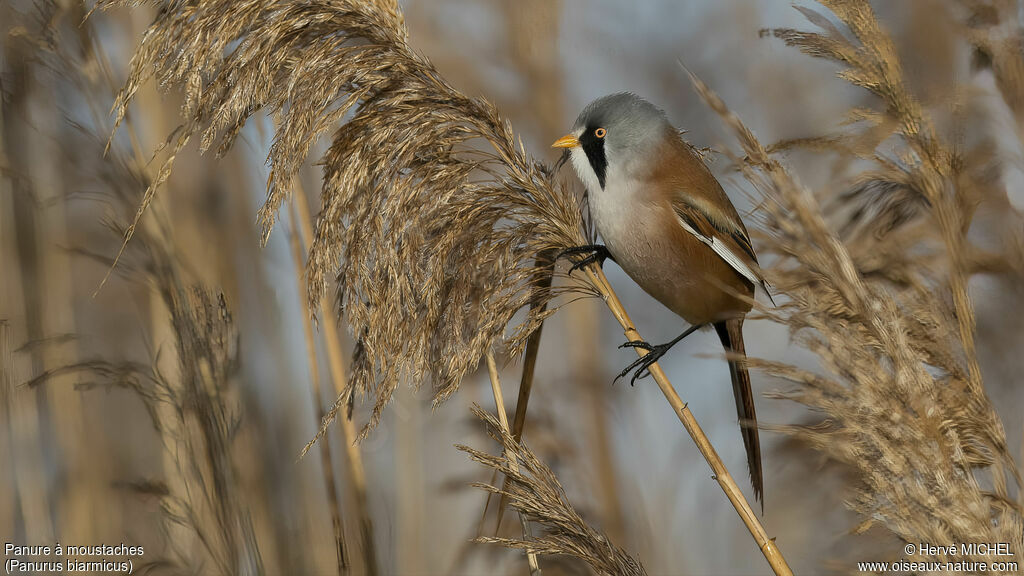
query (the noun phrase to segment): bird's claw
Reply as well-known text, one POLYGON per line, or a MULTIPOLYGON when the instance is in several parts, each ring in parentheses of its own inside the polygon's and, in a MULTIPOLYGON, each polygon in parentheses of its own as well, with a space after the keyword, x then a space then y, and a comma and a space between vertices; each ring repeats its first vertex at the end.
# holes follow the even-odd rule
POLYGON ((663 356, 677 343, 705 325, 697 324, 691 326, 672 341, 658 345, 653 345, 642 340, 633 340, 620 345, 619 348, 632 348, 646 350, 647 354, 643 355, 628 366, 616 377, 615 381, 626 376, 632 370, 636 370, 630 382, 631 387, 638 378, 642 378, 650 375, 649 367, 655 363, 663 356))
POLYGON ((597 263, 599 267, 602 267, 605 260, 611 257, 610 253, 604 245, 592 244, 573 247, 565 249, 557 255, 556 260, 568 256, 580 254, 587 254, 587 256, 573 263, 568 272, 570 276, 576 270, 580 269, 593 263, 597 263))
POLYGON ((629 341, 620 345, 619 348, 638 348, 646 350, 650 352, 655 346, 641 340, 635 341, 629 341))
POLYGON ((613 383, 626 376, 632 371, 634 371, 633 375, 630 380, 630 385, 634 386, 636 380, 650 376, 649 368, 661 358, 671 348, 671 344, 653 345, 641 340, 627 342, 619 346, 621 348, 638 348, 648 351, 648 353, 638 358, 632 362, 615 377, 613 383))

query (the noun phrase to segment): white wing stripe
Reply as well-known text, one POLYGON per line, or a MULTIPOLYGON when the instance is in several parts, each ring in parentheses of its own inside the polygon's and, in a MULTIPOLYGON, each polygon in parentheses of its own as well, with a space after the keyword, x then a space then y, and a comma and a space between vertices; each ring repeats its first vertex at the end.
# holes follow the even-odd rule
POLYGON ((735 255, 725 243, 715 238, 709 238, 699 233, 682 218, 677 217, 683 228, 709 247, 736 271, 755 285, 763 285, 763 281, 754 270, 741 259, 735 255))

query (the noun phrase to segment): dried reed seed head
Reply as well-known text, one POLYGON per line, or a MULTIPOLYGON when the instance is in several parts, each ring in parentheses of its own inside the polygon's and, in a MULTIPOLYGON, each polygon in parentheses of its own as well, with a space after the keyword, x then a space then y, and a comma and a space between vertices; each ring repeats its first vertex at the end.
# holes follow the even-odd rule
MULTIPOLYGON (((164 523, 177 525, 193 535, 201 546, 189 550, 188 556, 173 551, 160 559, 138 565, 144 570, 161 569, 189 573, 210 569, 220 573, 243 574, 262 572, 262 562, 246 500, 237 482, 234 438, 241 426, 241 403, 235 381, 239 365, 239 335, 224 295, 199 285, 189 286, 171 238, 171 224, 165 214, 155 209, 139 227, 137 236, 124 252, 125 260, 117 270, 132 282, 148 286, 162 299, 175 340, 169 344, 178 363, 172 374, 159 371, 158 355, 171 353, 161 348, 149 364, 90 360, 64 369, 92 376, 92 381, 76 387, 120 387, 134 392, 142 401, 174 465, 165 469, 170 481, 156 483, 146 480, 125 483, 134 493, 159 498, 164 523)), ((140 184, 147 183, 143 164, 116 142, 108 149, 105 163, 94 162, 103 146, 105 121, 93 105, 93 125, 75 124, 79 132, 67 143, 69 159, 88 162, 79 168, 84 177, 96 179, 116 212, 137 207, 140 184)), ((53 67, 87 99, 110 90, 87 63, 103 57, 94 53, 88 36, 74 32, 81 45, 70 47, 68 42, 55 43, 47 58, 54 58, 53 67)), ((125 235, 119 216, 108 224, 114 238, 125 235)), ((79 25, 82 15, 72 8, 69 20, 79 25)), ((110 259, 87 254, 109 267, 110 259)))
POLYGON ((791 300, 780 309, 763 313, 789 325, 797 341, 819 356, 826 377, 781 364, 750 358, 750 365, 793 382, 797 388, 776 396, 791 399, 823 412, 829 425, 785 428, 860 474, 855 496, 847 503, 870 523, 880 523, 905 541, 1019 541, 1022 530, 1021 508, 1012 502, 1007 484, 1020 476, 1008 452, 1002 425, 976 374, 970 304, 966 296, 966 226, 973 212, 962 200, 964 180, 960 154, 936 136, 929 119, 906 89, 891 40, 882 31, 867 1, 831 0, 824 3, 848 30, 842 32, 817 12, 802 10, 825 34, 787 30, 776 34, 810 55, 836 61, 845 67, 840 76, 873 92, 885 104, 886 115, 870 125, 892 127, 886 134, 863 137, 858 127, 847 127, 846 146, 829 148, 860 158, 873 158, 879 166, 880 181, 900 184, 873 188, 867 200, 873 210, 887 215, 892 225, 883 238, 898 245, 887 254, 874 253, 870 269, 884 273, 865 274, 865 255, 881 244, 874 234, 853 235, 845 244, 827 227, 816 198, 787 171, 709 88, 693 76, 697 91, 735 132, 746 156, 739 169, 765 198, 762 205, 769 228, 763 247, 782 256, 769 278, 791 300), (894 142, 903 148, 895 162, 873 150, 865 155, 865 142, 894 142), (908 201, 920 203, 914 210, 927 219, 898 217, 908 201), (914 256, 923 244, 930 247, 931 259, 914 256))
MULTIPOLYGON (((139 214, 168 175, 174 156, 193 136, 201 136, 201 149, 227 150, 248 118, 261 108, 273 111, 277 126, 269 158, 268 198, 259 215, 266 236, 316 138, 341 123, 325 156, 322 207, 307 264, 309 304, 315 310, 331 279, 336 279, 340 309, 360 345, 365 361, 357 363, 348 390, 340 396, 328 420, 357 393, 376 395, 375 407, 365 432, 376 424, 399 381, 432 382, 437 403, 448 397, 503 335, 516 313, 532 301, 547 302, 561 290, 584 288, 578 284, 552 289, 535 288, 552 267, 535 263, 537 255, 584 243, 577 199, 556 187, 551 172, 527 156, 508 125, 489 102, 464 96, 443 80, 426 59, 410 50, 402 20, 392 2, 372 3, 343 0, 303 2, 214 0, 201 2, 154 2, 161 9, 134 56, 130 75, 116 102, 119 121, 141 83, 152 74, 160 86, 184 89, 183 125, 168 141, 173 145, 164 169, 148 191, 139 214)), ((537 306, 510 332, 510 349, 518 355, 528 335, 549 314, 537 306)), ((132 2, 111 0, 99 2, 103 8, 132 2)))
POLYGON ((501 473, 509 479, 504 489, 482 483, 475 486, 493 493, 506 495, 510 506, 527 517, 534 527, 541 527, 542 533, 529 540, 483 537, 477 541, 497 544, 538 554, 573 556, 585 562, 597 574, 610 576, 646 574, 642 565, 613 543, 603 534, 589 526, 570 504, 560 483, 551 470, 525 444, 517 443, 492 415, 474 405, 472 412, 485 423, 489 435, 501 444, 504 455, 498 456, 461 445, 456 447, 468 454, 473 460, 501 473), (510 463, 510 454, 517 458, 517 466, 510 463))

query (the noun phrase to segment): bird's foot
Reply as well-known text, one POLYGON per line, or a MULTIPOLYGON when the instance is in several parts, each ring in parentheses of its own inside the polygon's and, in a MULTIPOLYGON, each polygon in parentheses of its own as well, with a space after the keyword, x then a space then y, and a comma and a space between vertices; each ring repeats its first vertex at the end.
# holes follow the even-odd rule
POLYGON ((650 375, 649 368, 661 358, 677 342, 675 341, 659 345, 653 345, 647 342, 640 340, 627 342, 619 346, 619 348, 638 348, 648 351, 648 353, 638 358, 621 371, 613 382, 625 377, 631 371, 635 371, 630 380, 630 384, 632 387, 637 379, 644 378, 650 375))
POLYGON ((620 345, 620 348, 639 348, 649 352, 630 364, 617 376, 613 382, 626 376, 630 371, 635 370, 630 382, 631 387, 638 378, 642 378, 650 375, 649 367, 666 354, 669 349, 692 333, 702 328, 706 324, 696 324, 691 326, 673 340, 661 345, 652 345, 645 341, 641 340, 630 341, 620 345))
POLYGON ((604 245, 596 244, 589 244, 568 248, 564 250, 557 255, 556 260, 568 256, 587 254, 583 258, 573 263, 568 272, 569 276, 574 271, 596 262, 599 267, 603 267, 603 262, 612 256, 604 245))

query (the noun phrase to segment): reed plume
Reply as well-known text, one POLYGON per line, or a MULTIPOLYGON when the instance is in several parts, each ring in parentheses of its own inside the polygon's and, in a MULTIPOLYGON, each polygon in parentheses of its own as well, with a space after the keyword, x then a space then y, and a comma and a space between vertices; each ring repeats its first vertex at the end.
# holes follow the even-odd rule
MULTIPOLYGON (((299 3, 265 0, 244 3, 216 0, 203 2, 155 2, 159 11, 132 60, 131 71, 115 105, 120 118, 142 82, 153 75, 159 86, 184 89, 183 124, 169 139, 169 158, 139 208, 138 219, 172 165, 174 156, 196 135, 201 135, 200 151, 228 149, 251 114, 266 107, 278 124, 269 159, 268 199, 259 213, 267 239, 279 206, 289 197, 293 178, 319 135, 342 121, 323 159, 322 207, 307 263, 307 294, 311 310, 335 277, 341 316, 357 340, 350 381, 324 420, 314 442, 343 407, 351 412, 356 394, 376 393, 376 403, 361 436, 365 436, 378 422, 399 382, 432 383, 435 404, 444 401, 504 336, 513 358, 521 353, 529 337, 556 308, 546 306, 560 293, 576 290, 601 295, 631 341, 641 339, 599 268, 590 265, 580 279, 547 286, 552 270, 545 256, 585 242, 578 200, 556 186, 551 171, 528 156, 509 125, 489 102, 464 96, 437 74, 430 63, 410 49, 405 28, 393 7, 349 0, 328 0, 299 3), (512 326, 514 316, 522 310, 523 318, 512 326)), ((792 573, 693 416, 657 364, 650 371, 671 406, 715 472, 715 476, 777 574, 792 573)), ((132 4, 126 0, 100 1, 102 7, 132 4)))
MULTIPOLYGON (((182 252, 170 253, 167 231, 188 229, 194 206, 178 205, 170 222, 151 201, 190 142, 222 154, 267 110, 276 122, 267 202, 260 214, 265 242, 284 203, 303 211, 296 175, 310 161, 323 166, 322 210, 314 235, 293 233, 296 251, 311 248, 308 258, 296 257, 306 300, 329 324, 320 328, 337 400, 318 436, 338 411, 351 415, 358 397, 373 396, 368 433, 398 384, 430 382, 440 403, 507 337, 517 358, 526 345, 521 393, 529 392, 542 326, 564 290, 599 291, 631 340, 640 338, 600 270, 590 266, 566 285, 550 256, 582 242, 577 201, 557 188, 550 170, 529 158, 495 107, 457 92, 410 45, 400 13, 392 0, 235 1, 161 0, 116 106, 121 133, 110 139, 107 162, 98 162, 108 124, 95 103, 109 99, 105 56, 85 53, 117 39, 80 27, 84 5, 39 3, 38 26, 21 26, 20 2, 0 3, 4 78, 0 150, 0 233, 14 269, 0 288, 0 309, 27 289, 25 309, 0 310, 0 410, 6 410, 13 499, 0 501, 0 524, 36 543, 68 529, 63 510, 89 492, 105 511, 120 503, 103 484, 80 492, 83 476, 62 474, 46 447, 50 426, 36 390, 15 389, 10 347, 33 316, 61 314, 61 299, 34 287, 33 270, 45 260, 16 249, 30 242, 66 244, 25 218, 49 206, 30 192, 75 187, 79 197, 98 186, 117 193, 115 207, 137 210, 132 226, 111 225, 124 244, 116 272, 155 287, 150 316, 165 352, 142 363, 89 360, 61 368, 45 359, 33 373, 54 390, 62 373, 80 376, 83 388, 118 386, 138 393, 163 441, 184 456, 164 458, 164 476, 126 484, 163 504, 169 561, 148 568, 185 573, 271 571, 302 573, 330 567, 326 513, 336 479, 356 498, 334 498, 335 546, 352 518, 359 518, 369 567, 378 544, 381 571, 443 561, 445 534, 432 534, 429 554, 405 554, 403 536, 422 524, 380 518, 374 540, 364 475, 324 476, 326 496, 317 484, 302 484, 307 510, 296 507, 284 479, 301 481, 305 467, 275 460, 274 439, 287 437, 291 406, 273 406, 266 435, 246 446, 255 412, 246 412, 241 433, 235 385, 235 330, 215 291, 191 288, 182 252), (164 111, 142 96, 147 78, 164 91, 185 94, 180 122, 151 164, 132 133, 131 118, 161 118, 164 111), (80 184, 81 165, 48 179, 43 173, 60 164, 21 142, 51 138, 101 180, 80 184), (241 467, 249 459, 271 479, 257 498, 280 505, 261 508, 241 467), (56 63, 48 55, 68 34, 83 59, 56 63), (355 345, 352 362, 343 362, 337 327, 350 328, 355 345), (39 91, 14 91, 5 81, 23 76, 38 81, 39 91), (40 122, 63 103, 72 125, 40 122), (102 136, 83 141, 74 129, 94 127, 102 136), (398 544, 389 546, 387 525, 397 522, 398 544), (262 551, 256 545, 247 511, 253 511, 262 551), (79 95, 66 80, 90 82, 79 95), (337 286, 338 309, 327 298, 337 286)), ((801 403, 822 419, 814 425, 778 427, 839 464, 853 482, 843 497, 860 522, 856 527, 912 543, 1008 542, 1019 563, 1024 550, 1019 469, 1008 453, 1006 433, 987 394, 1007 394, 1014 381, 987 362, 1019 342, 975 323, 972 296, 1024 278, 1024 227, 1001 173, 1024 133, 1024 39, 1013 0, 957 0, 924 3, 942 16, 913 8, 914 22, 957 21, 934 36, 950 54, 904 61, 866 1, 827 0, 831 14, 799 7, 816 30, 772 30, 780 40, 838 67, 842 79, 862 88, 857 106, 829 132, 765 146, 704 85, 697 88, 742 142, 735 163, 763 197, 755 237, 783 306, 759 314, 789 327, 795 344, 819 356, 818 368, 800 368, 751 356, 749 366, 787 381, 776 396, 801 403), (835 169, 822 190, 805 188, 776 153, 811 148, 835 169), (996 128, 970 114, 1005 103, 1009 116, 996 128), (956 78, 937 91, 915 90, 921 72, 956 78)), ((528 517, 539 538, 489 540, 504 546, 583 559, 598 573, 642 573, 643 568, 575 513, 555 477, 519 442, 526 402, 513 427, 487 424, 504 452, 473 457, 512 478, 504 488, 497 476, 483 489, 506 496, 528 517)), ((763 550, 773 545, 660 367, 651 373, 763 550)), ((538 420, 531 444, 555 435, 552 453, 563 459, 567 443, 555 432, 575 429, 576 404, 555 423, 538 420)), ((561 125, 553 90, 533 88, 548 101, 529 107, 531 127, 561 125)), ((418 464, 400 467, 398 509, 423 492, 405 490, 420 479, 418 464)), ((150 543, 144 515, 115 513, 131 537, 150 543)), ((285 367, 290 347, 252 335, 256 350, 271 349, 285 367)), ((392 493, 369 484, 372 510, 390 507, 392 493)), ((320 371, 312 319, 306 319, 311 371, 320 371)), ((90 462, 95 444, 83 435, 67 446, 90 462)), ((343 417, 342 442, 358 457, 352 420, 343 417)), ((76 302, 75 315, 95 316, 103 301, 76 302)), ((86 417, 116 413, 122 405, 105 401, 86 417)), ((151 438, 108 439, 110 447, 132 447, 151 438)), ((430 447, 407 441, 395 458, 430 447)), ((775 515, 769 502, 767 521, 776 528, 792 523, 775 515)), ((134 0, 99 0, 99 7, 136 5, 134 0)), ((679 512, 659 499, 660 521, 679 512)), ((253 285, 243 284, 239 301, 252 303, 253 285)), ((367 462, 370 475, 388 467, 375 457, 367 462)), ((544 569, 558 572, 558 558, 545 556, 544 569)), ((225 241, 249 232, 225 227, 225 241)), ((135 458, 122 458, 110 466, 138 466, 135 458)), ((230 243, 209 253, 228 259, 230 243)), ((442 414, 428 434, 447 429, 442 414)), ((802 552, 805 563, 828 552, 802 552)), ((517 4, 518 17, 537 16, 517 4)), ((843 549, 864 539, 842 538, 843 549)), ((260 328, 290 324, 260 320, 260 328)))
MULTIPOLYGON (((530 291, 551 271, 533 261, 537 254, 583 243, 577 201, 556 188, 546 167, 528 157, 507 123, 490 103, 462 95, 439 76, 429 62, 410 48, 403 23, 393 7, 347 0, 218 2, 153 2, 160 10, 132 60, 130 75, 115 104, 120 119, 143 81, 154 75, 159 87, 184 89, 183 123, 168 140, 171 149, 159 176, 149 188, 138 215, 168 175, 175 155, 196 135, 201 139, 200 150, 229 148, 246 121, 260 109, 269 109, 278 123, 269 158, 268 198, 258 216, 267 238, 281 204, 291 195, 292 181, 319 136, 343 120, 321 162, 324 167, 322 206, 307 264, 308 297, 312 310, 335 277, 340 311, 358 343, 351 382, 325 420, 325 425, 358 394, 375 393, 376 403, 363 435, 379 422, 382 411, 400 381, 432 382, 436 402, 444 401, 506 331, 516 312, 535 302, 523 321, 511 329, 508 345, 516 356, 528 336, 551 311, 535 303, 552 299, 558 290, 530 291)), ((98 3, 103 8, 134 3, 112 0, 98 3)))
MULTIPOLYGON (((140 229, 117 271, 130 281, 153 290, 160 321, 168 323, 172 351, 151 350, 150 363, 96 357, 62 365, 48 366, 25 383, 27 387, 62 385, 61 375, 77 376, 76 390, 119 388, 134 393, 146 409, 169 463, 161 479, 135 478, 117 483, 138 495, 158 500, 165 533, 164 550, 136 559, 136 568, 151 572, 186 573, 262 574, 263 566, 242 484, 236 469, 235 440, 241 425, 241 405, 235 385, 239 365, 238 334, 223 295, 188 281, 172 241, 172 224, 163 213, 156 209, 140 229), (184 531, 191 537, 179 542, 170 533, 184 531), (167 355, 175 358, 171 365, 160 361, 167 355)), ((37 28, 21 32, 39 46, 38 64, 54 70, 79 107, 68 113, 69 131, 62 141, 65 162, 89 184, 76 181, 76 186, 98 190, 95 197, 112 211, 104 226, 115 237, 124 237, 125 227, 119 223, 122 208, 138 206, 140 190, 150 181, 133 133, 129 150, 123 141, 109 143, 105 163, 78 165, 100 157, 108 128, 96 101, 108 97, 112 88, 104 83, 106 58, 87 26, 78 27, 70 37, 60 25, 65 18, 79 25, 84 14, 79 5, 65 8, 52 3, 40 3, 37 28)), ((69 252, 111 266, 113 260, 77 245, 69 252)), ((59 201, 68 203, 79 189, 75 188, 59 201)), ((51 339, 41 345, 54 345, 63 339, 51 339)))
MULTIPOLYGON (((743 175, 763 196, 764 246, 780 257, 772 272, 773 283, 790 301, 763 315, 788 325, 795 340, 820 358, 824 374, 765 360, 750 359, 750 365, 794 383, 795 387, 776 396, 799 402, 825 415, 820 425, 783 427, 857 473, 856 491, 846 504, 863 518, 857 532, 878 523, 906 542, 1009 542, 1020 558, 1023 516, 1008 484, 1020 485, 1020 475, 1007 448, 1005 432, 983 386, 974 343, 973 311, 967 289, 972 254, 967 234, 983 182, 965 159, 970 156, 939 135, 931 118, 907 88, 895 48, 866 1, 828 0, 821 2, 840 20, 842 30, 819 12, 800 9, 823 33, 778 29, 773 34, 806 53, 840 63, 840 77, 873 93, 882 109, 853 109, 845 133, 803 141, 871 160, 875 168, 853 175, 850 191, 839 200, 856 205, 840 228, 853 231, 844 239, 829 228, 818 201, 707 86, 690 74, 699 94, 735 133, 744 153, 739 165, 743 175)), ((937 555, 939 561, 965 559, 937 555)))
MULTIPOLYGON (((94 359, 47 370, 27 382, 27 386, 39 386, 67 373, 87 378, 76 384, 77 389, 120 388, 134 392, 143 403, 177 469, 182 484, 176 487, 164 481, 143 480, 126 483, 135 493, 158 498, 166 527, 180 526, 194 535, 203 552, 171 548, 164 558, 144 559, 145 570, 184 573, 213 570, 225 574, 263 574, 263 565, 233 459, 234 438, 240 427, 240 408, 232 384, 238 365, 238 335, 223 297, 198 286, 188 288, 182 285, 174 263, 160 246, 140 232, 130 252, 132 266, 121 268, 124 273, 157 289, 168 310, 176 337, 175 348, 179 361, 177 377, 169 377, 156 368, 156 358, 152 366, 136 363, 94 359)), ((95 257, 108 266, 114 263, 109 259, 95 257)))
POLYGON ((489 492, 507 497, 509 504, 531 522, 531 526, 542 528, 542 532, 529 539, 520 540, 494 537, 479 537, 477 541, 498 544, 535 554, 570 555, 583 561, 598 575, 646 575, 642 565, 585 522, 570 504, 558 479, 546 465, 523 443, 514 439, 510 431, 493 416, 474 405, 473 413, 484 422, 489 436, 501 444, 504 452, 502 457, 462 445, 456 446, 474 460, 493 470, 501 472, 508 480, 503 487, 480 483, 474 485, 489 492))

